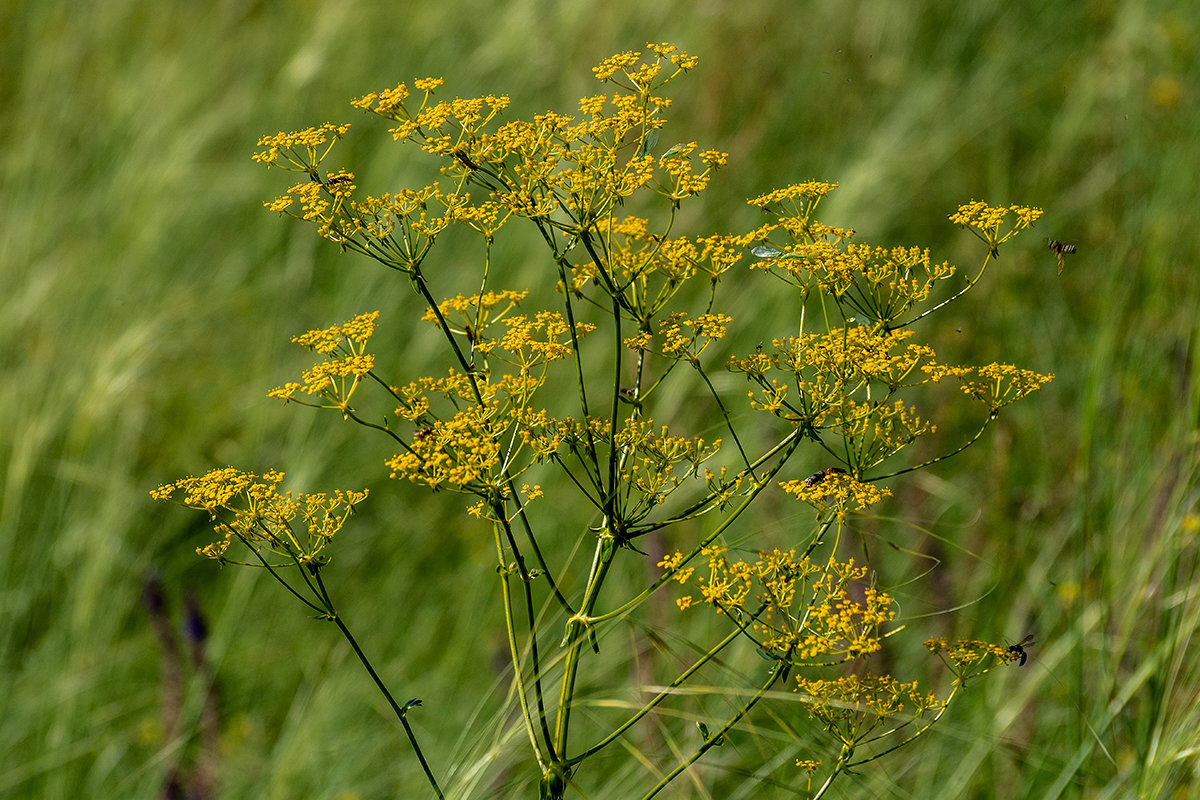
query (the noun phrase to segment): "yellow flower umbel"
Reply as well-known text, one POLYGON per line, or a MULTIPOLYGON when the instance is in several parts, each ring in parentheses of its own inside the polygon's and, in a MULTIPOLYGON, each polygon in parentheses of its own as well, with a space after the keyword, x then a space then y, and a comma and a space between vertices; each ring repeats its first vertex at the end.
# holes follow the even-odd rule
POLYGON ((990 258, 998 255, 998 247, 1032 225, 1043 213, 1041 209, 1014 205, 1007 208, 989 206, 985 201, 974 201, 960 206, 957 211, 949 216, 950 222, 964 227, 988 246, 990 258), (1008 222, 1007 218, 1010 213, 1015 217, 1015 222, 1008 222))
POLYGON ((936 697, 933 693, 920 691, 917 681, 902 682, 890 676, 864 673, 828 679, 797 678, 796 692, 800 694, 811 715, 840 747, 834 772, 873 760, 889 750, 882 742, 918 720, 925 719, 927 723, 908 736, 905 741, 910 741, 929 727, 946 708, 947 701, 936 697), (877 743, 876 752, 854 759, 858 748, 877 743))
POLYGON ((295 132, 282 132, 273 136, 261 137, 257 146, 267 148, 252 155, 254 161, 288 171, 307 173, 316 181, 315 169, 328 155, 336 141, 344 137, 351 127, 347 124, 339 125, 327 123, 295 132))
POLYGON ((256 555, 264 566, 278 565, 267 558, 272 555, 282 558, 284 564, 323 564, 325 544, 341 529, 356 504, 367 498, 368 491, 336 491, 332 494, 280 493, 277 488, 285 476, 282 472, 270 471, 260 476, 230 467, 213 470, 201 477, 188 477, 159 487, 150 493, 155 499, 167 500, 208 512, 220 539, 197 550, 200 554, 223 562, 227 561, 226 552, 234 540, 240 541, 256 555))
POLYGON ((889 330, 911 322, 903 322, 913 308, 929 299, 934 284, 954 276, 956 270, 947 263, 933 264, 928 250, 915 247, 875 247, 850 242, 855 231, 823 224, 812 217, 819 201, 837 185, 814 181, 784 188, 747 201, 774 217, 774 221, 759 228, 754 237, 760 244, 751 251, 758 260, 750 265, 752 269, 765 269, 788 284, 800 288, 806 297, 813 292, 825 293, 833 299, 845 317, 856 315, 860 322, 889 330))
POLYGON ((366 343, 374 333, 379 312, 358 315, 344 324, 320 330, 315 330, 293 337, 292 341, 322 355, 331 356, 330 360, 315 365, 303 373, 301 382, 290 382, 269 392, 268 396, 313 407, 337 409, 347 418, 353 411, 350 401, 363 378, 371 373, 376 358, 366 352, 366 343), (296 398, 300 393, 323 398, 325 403, 315 403, 296 398))
POLYGON ((934 363, 921 367, 935 383, 948 376, 956 378, 962 383, 961 388, 964 393, 982 402, 993 415, 1000 409, 1032 393, 1053 380, 1053 375, 1045 375, 1011 365, 994 363, 979 367, 954 367, 934 363))
POLYGON ((1020 659, 1020 650, 1011 646, 1007 647, 980 640, 958 640, 951 642, 944 639, 930 639, 925 642, 925 646, 947 666, 955 679, 955 686, 964 686, 970 678, 984 674, 999 664, 1014 662, 1020 659))
POLYGON ((804 479, 784 481, 779 484, 786 493, 815 507, 820 513, 832 510, 840 518, 851 512, 861 511, 893 494, 888 488, 859 481, 840 471, 832 473, 823 470, 804 479), (813 480, 819 476, 825 476, 820 480, 813 480))
MULTIPOLYGON (((729 614, 742 623, 762 653, 792 666, 837 663, 863 657, 880 649, 880 626, 895 619, 892 597, 862 582, 868 577, 868 568, 831 558, 823 568, 806 557, 798 557, 795 550, 762 552, 754 562, 728 560, 725 547, 707 546, 699 554, 707 559, 707 570, 697 576, 697 568, 686 566, 681 551, 665 557, 657 565, 665 569, 670 578, 684 585, 695 584, 703 601, 721 614, 729 614)), ((678 603, 683 610, 691 606, 695 600, 690 595, 678 603)))

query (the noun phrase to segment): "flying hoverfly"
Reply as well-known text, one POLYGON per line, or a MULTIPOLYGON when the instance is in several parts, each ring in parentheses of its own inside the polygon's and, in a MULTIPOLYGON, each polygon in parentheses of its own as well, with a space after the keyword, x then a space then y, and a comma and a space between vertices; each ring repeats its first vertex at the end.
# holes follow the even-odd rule
POLYGON ((1026 636, 1018 643, 1008 646, 1007 651, 1018 659, 1018 666, 1024 666, 1027 661, 1028 655, 1025 648, 1036 644, 1035 637, 1031 634, 1026 636))
POLYGON ((1048 247, 1056 254, 1058 262, 1058 273, 1061 274, 1065 265, 1064 256, 1070 254, 1076 253, 1076 242, 1063 242, 1051 239, 1047 241, 1048 247))

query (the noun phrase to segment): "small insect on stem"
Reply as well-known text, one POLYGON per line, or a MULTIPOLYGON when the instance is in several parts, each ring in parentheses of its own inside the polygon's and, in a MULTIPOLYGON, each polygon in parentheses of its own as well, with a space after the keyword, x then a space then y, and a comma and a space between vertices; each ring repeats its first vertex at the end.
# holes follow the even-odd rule
POLYGON ((811 487, 820 483, 827 477, 834 474, 844 474, 846 470, 836 467, 831 467, 814 473, 806 478, 804 482, 806 486, 811 487))
POLYGON ((1032 635, 1027 635, 1018 643, 1011 645, 1007 648, 1008 652, 1018 659, 1018 665, 1023 666, 1026 664, 1028 655, 1024 649, 1037 643, 1032 635))
POLYGON ((462 150, 455 150, 453 153, 454 157, 458 160, 465 166, 472 171, 476 171, 480 168, 475 162, 471 160, 467 154, 462 150))
POLYGON ((1070 254, 1076 253, 1076 242, 1061 242, 1053 239, 1048 241, 1048 247, 1056 254, 1058 262, 1058 273, 1061 274, 1065 265, 1064 256, 1070 254))

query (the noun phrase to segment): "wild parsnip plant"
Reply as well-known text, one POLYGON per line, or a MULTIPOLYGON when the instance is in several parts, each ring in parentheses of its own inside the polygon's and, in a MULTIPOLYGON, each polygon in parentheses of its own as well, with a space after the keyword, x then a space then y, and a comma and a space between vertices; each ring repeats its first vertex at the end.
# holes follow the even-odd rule
MULTIPOLYGON (((391 441, 395 454, 382 465, 395 480, 464 495, 467 518, 450 536, 476 536, 486 528, 494 542, 497 603, 506 628, 514 691, 543 798, 560 798, 584 779, 588 760, 624 745, 638 726, 696 719, 698 733, 642 757, 648 768, 641 796, 653 797, 712 749, 736 737, 755 707, 790 698, 806 711, 788 730, 797 752, 795 785, 820 798, 839 776, 913 740, 937 720, 968 680, 1019 657, 1017 650, 981 641, 925 643, 954 676, 944 695, 878 669, 870 657, 904 627, 871 566, 845 554, 857 519, 887 498, 896 482, 977 442, 1003 408, 1051 379, 1009 364, 949 365, 918 337, 919 322, 977 285, 1001 245, 1039 219, 1039 209, 968 203, 949 218, 983 240, 982 264, 965 282, 921 247, 880 247, 856 242, 853 230, 818 222, 816 208, 837 185, 813 180, 750 199, 764 222, 746 233, 695 235, 676 231, 681 206, 696 202, 727 155, 689 142, 658 146, 670 104, 662 89, 697 61, 669 44, 607 58, 593 72, 612 92, 581 99, 578 113, 505 120, 508 97, 436 100, 442 80, 424 79, 359 98, 352 105, 390 121, 393 139, 420 148, 440 165, 442 179, 429 185, 367 195, 351 170, 323 166, 350 126, 329 124, 263 138, 253 159, 301 178, 267 207, 314 225, 319 236, 400 273, 428 307, 420 322, 437 328, 446 347, 444 372, 407 376, 396 339, 376 350, 376 325, 401 326, 376 310, 292 339, 318 356, 312 368, 269 394, 284 401, 330 410, 391 441), (600 732, 579 694, 607 633, 667 591, 681 614, 713 613, 726 633, 696 646, 690 662, 600 732), (979 405, 979 432, 930 458, 905 460, 914 441, 935 434, 937 406, 915 404, 946 380, 979 405), (812 516, 785 549, 730 536, 746 510, 772 492, 807 505, 812 516), (740 649, 761 657, 753 684, 720 688, 736 701, 719 721, 690 708, 698 673, 740 649), (531 226, 544 246, 542 286, 510 287, 492 249, 509 224, 531 226), (754 280, 795 296, 794 317, 735 319, 723 309, 733 289, 754 280), (483 254, 475 268, 436 261, 438 239, 455 226, 476 233, 483 254), (697 413, 667 399, 680 384, 689 387, 710 424, 694 430, 697 413), (724 350, 726 341, 761 342, 747 353, 724 350), (653 578, 626 592, 650 559, 653 578), (591 551, 581 564, 567 555, 574 546, 591 551), (829 465, 807 476, 798 463, 829 465)), ((420 701, 397 702, 339 615, 322 576, 333 539, 367 492, 280 493, 283 473, 250 474, 230 467, 162 486, 154 494, 212 514, 219 539, 198 551, 221 562, 262 566, 307 608, 337 625, 397 714, 436 797, 455 792, 455 781, 421 745, 405 717, 420 701)))

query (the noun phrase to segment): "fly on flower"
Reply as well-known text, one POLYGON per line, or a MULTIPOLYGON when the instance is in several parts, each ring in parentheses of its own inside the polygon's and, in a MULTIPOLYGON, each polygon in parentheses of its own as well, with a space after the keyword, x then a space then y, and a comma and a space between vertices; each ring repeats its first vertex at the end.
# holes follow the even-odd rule
POLYGON ((1065 265, 1064 256, 1068 254, 1074 254, 1076 251, 1076 241, 1066 242, 1051 239, 1047 242, 1049 249, 1055 252, 1058 262, 1058 273, 1061 274, 1065 265))
POLYGON ((816 485, 823 481, 827 477, 834 474, 844 474, 845 470, 835 467, 830 467, 826 469, 816 472, 806 478, 804 482, 806 486, 811 487, 816 485))
POLYGON ((1032 634, 1026 636, 1019 642, 1008 647, 1008 651, 1018 660, 1018 665, 1023 666, 1026 664, 1028 655, 1024 648, 1037 644, 1032 634))
POLYGON ((455 150, 453 153, 454 157, 458 160, 471 171, 477 171, 479 168, 478 164, 471 160, 467 154, 462 150, 455 150))

